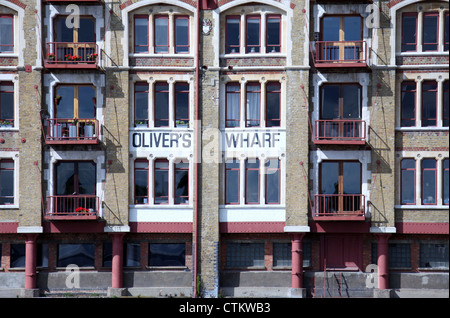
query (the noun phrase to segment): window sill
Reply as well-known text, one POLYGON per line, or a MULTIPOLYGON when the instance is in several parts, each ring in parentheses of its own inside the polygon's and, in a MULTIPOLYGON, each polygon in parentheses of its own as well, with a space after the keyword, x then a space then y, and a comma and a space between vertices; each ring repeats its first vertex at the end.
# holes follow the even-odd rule
POLYGON ((129 205, 129 208, 132 209, 146 209, 150 210, 155 209, 193 209, 193 206, 188 204, 179 204, 175 205, 165 204, 159 204, 157 205, 153 204, 132 204, 134 205, 129 205))
POLYGON ((219 205, 219 209, 244 209, 242 208, 249 209, 284 209, 287 207, 283 204, 237 204, 235 205, 231 204, 228 204, 224 205, 219 205))
POLYGON ((19 128, 15 127, 0 127, 0 131, 19 131, 19 128))
POLYGON ((194 56, 193 54, 179 53, 156 53, 152 54, 148 53, 130 53, 129 56, 131 58, 194 58, 194 56))
POLYGON ((0 205, 0 210, 15 210, 19 209, 19 206, 17 205, 0 205))
POLYGON ((146 266, 146 269, 152 270, 165 271, 163 270, 174 271, 174 270, 181 271, 186 271, 184 272, 190 271, 188 267, 186 266, 146 266))
POLYGON ((396 56, 406 56, 404 57, 411 56, 421 56, 440 55, 449 55, 449 51, 429 51, 425 52, 396 52, 396 56))
POLYGON ((230 54, 222 54, 218 57, 223 58, 265 58, 269 57, 280 58, 286 58, 288 54, 282 53, 234 53, 230 54))
POLYGON ((431 210, 447 210, 449 209, 449 205, 395 205, 394 208, 399 209, 412 209, 431 210))
POLYGON ((396 127, 395 130, 398 131, 419 131, 423 132, 424 131, 449 131, 449 127, 396 127))

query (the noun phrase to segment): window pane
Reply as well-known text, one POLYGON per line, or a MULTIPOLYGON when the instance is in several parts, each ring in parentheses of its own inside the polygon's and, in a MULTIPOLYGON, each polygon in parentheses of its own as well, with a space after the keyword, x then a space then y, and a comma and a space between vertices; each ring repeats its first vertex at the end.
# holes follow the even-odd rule
POLYGON ((240 107, 239 109, 240 101, 240 85, 229 84, 227 85, 226 106, 226 127, 238 127, 240 118, 240 107))
POLYGON ((280 84, 274 83, 268 83, 266 87, 267 92, 266 93, 267 112, 266 115, 266 127, 280 127, 280 118, 281 120, 280 113, 280 84))
POLYGON ((177 83, 175 86, 176 91, 175 102, 175 118, 177 127, 182 127, 188 125, 189 121, 189 84, 185 83, 177 83))
POLYGON ((403 159, 401 162, 401 204, 414 204, 415 202, 415 159, 403 159))
POLYGON ((80 21, 80 27, 78 30, 78 42, 94 42, 96 41, 95 36, 95 20, 92 18, 85 17, 85 18, 81 17, 79 21, 80 21))
POLYGON ((417 14, 413 15, 403 15, 402 24, 402 51, 416 51, 417 35, 417 14))
POLYGON ((148 117, 148 84, 146 83, 140 83, 135 85, 135 123, 147 123, 148 117))
POLYGON ((358 162, 343 162, 343 194, 361 194, 361 164, 358 162))
POLYGON ((148 19, 147 17, 145 18, 135 18, 135 27, 134 31, 135 37, 134 42, 135 40, 135 47, 134 51, 137 53, 142 52, 148 52, 148 19))
POLYGON ((402 267, 407 268, 411 267, 411 248, 410 244, 402 243, 390 243, 389 246, 389 267, 392 268, 397 268, 402 267))
POLYGON ((189 163, 176 163, 175 166, 176 171, 175 172, 175 204, 185 204, 189 203, 189 163))
POLYGON ((280 203, 280 182, 279 163, 279 159, 269 159, 266 163, 266 191, 265 195, 267 204, 276 203, 280 203))
POLYGON ((258 84, 247 84, 247 92, 246 96, 247 100, 246 117, 246 126, 249 127, 260 126, 260 85, 258 84))
POLYGON ((80 267, 89 267, 94 266, 94 261, 95 257, 94 252, 94 244, 84 243, 80 244, 58 244, 58 254, 57 267, 65 267, 71 264, 74 264, 80 267))
POLYGON ((177 53, 185 53, 189 52, 189 19, 187 18, 176 18, 175 21, 175 42, 176 46, 175 51, 177 53))
POLYGON ((168 21, 169 21, 168 17, 155 17, 154 23, 155 23, 154 29, 155 35, 155 52, 157 53, 161 53, 168 52, 168 21))
POLYGON ((358 41, 362 40, 361 35, 362 37, 361 26, 361 21, 362 21, 361 17, 353 16, 347 16, 349 17, 344 17, 344 40, 347 41, 358 41))
POLYGON ((239 160, 228 160, 225 167, 226 169, 226 176, 225 174, 226 182, 226 188, 225 193, 226 191, 225 203, 239 203, 239 188, 240 190, 239 181, 239 160))
POLYGON ((0 205, 10 204, 14 204, 14 163, 11 161, 0 161, 0 205))
POLYGON ((75 86, 58 86, 56 90, 56 98, 60 97, 55 106, 56 118, 61 118, 70 119, 74 118, 74 106, 75 86))
POLYGON ((25 244, 11 244, 11 252, 10 267, 13 268, 21 267, 25 267, 25 244))
POLYGON ((103 259, 102 266, 105 267, 112 267, 112 243, 103 243, 103 259))
POLYGON ((334 119, 339 118, 339 86, 326 85, 322 87, 322 92, 321 99, 322 97, 321 108, 321 119, 334 119))
POLYGON ((169 183, 168 178, 169 172, 168 174, 169 163, 166 161, 155 161, 155 171, 154 178, 155 186, 154 184, 155 192, 155 204, 168 203, 168 191, 169 183))
POLYGON ((149 266, 185 266, 185 243, 164 243, 160 244, 156 243, 149 243, 149 266))
POLYGON ((3 17, 0 17, 0 52, 12 52, 14 51, 13 40, 13 20, 12 16, 7 16, 3 17))
POLYGON ((340 17, 324 17, 323 20, 323 41, 338 41, 340 40, 339 36, 340 24, 340 17))
POLYGON ((449 243, 426 243, 424 244, 420 244, 420 267, 432 268, 447 269, 449 268, 449 243))
POLYGON ((423 159, 422 162, 422 204, 435 204, 436 202, 436 159, 423 159))
POLYGON ((445 127, 449 127, 450 115, 450 109, 449 90, 449 82, 447 79, 443 84, 443 126, 445 127))
POLYGON ((273 243, 273 266, 276 267, 288 267, 292 266, 292 260, 291 243, 273 243))
POLYGON ((268 17, 267 22, 267 45, 266 43, 267 48, 266 49, 268 53, 280 52, 281 46, 281 41, 280 37, 281 29, 281 21, 280 17, 268 17))
POLYGON ((258 17, 248 17, 247 20, 246 41, 247 45, 247 53, 259 52, 260 50, 260 18, 258 17))
POLYGON ((339 190, 339 162, 321 162, 321 194, 338 194, 339 190))
POLYGON ((423 20, 423 51, 437 51, 438 47, 438 21, 439 15, 437 14, 425 14, 423 20))
POLYGON ((264 266, 264 243, 226 243, 226 268, 246 267, 259 266, 264 266))
POLYGON ((135 164, 135 203, 138 204, 147 204, 148 202, 148 162, 140 162, 140 164, 145 165, 146 165, 146 167, 142 169, 137 165, 137 161, 135 164))
POLYGON ((437 126, 437 82, 424 82, 422 86, 422 127, 433 126, 437 126))
POLYGON ((449 14, 448 11, 445 15, 444 20, 444 49, 445 51, 449 51, 449 14))
POLYGON ((95 88, 92 86, 79 86, 78 89, 78 118, 91 118, 91 119, 96 117, 96 105, 95 101, 96 95, 95 88))
POLYGON ((155 87, 155 126, 160 127, 169 126, 169 88, 168 84, 156 84, 155 87))
POLYGON ((443 204, 449 204, 449 159, 445 159, 443 162, 443 170, 444 168, 443 175, 443 204))
POLYGON ((360 111, 361 105, 360 107, 361 97, 361 89, 359 85, 342 85, 343 105, 343 110, 342 119, 360 119, 360 111))
POLYGON ((246 203, 259 203, 259 159, 248 159, 246 162, 246 203))
MULTIPOLYGON (((73 32, 74 34, 73 28, 68 28, 66 24, 66 17, 58 17, 56 20, 56 42, 73 42, 73 32)), ((67 54, 68 52, 64 53, 67 54)), ((65 54, 61 55, 64 56, 64 55, 65 54)))
POLYGON ((140 265, 140 244, 138 243, 128 243, 124 244, 124 266, 127 267, 139 267, 140 265))
POLYGON ((91 162, 78 162, 78 193, 83 194, 94 195, 96 192, 96 168, 95 163, 91 162))
POLYGON ((10 83, 0 83, 0 119, 3 120, 14 120, 14 86, 9 84, 10 83))
POLYGON ((239 53, 240 51, 240 18, 227 18, 226 23, 226 53, 239 53))
POLYGON ((72 195, 75 191, 75 187, 74 183, 75 177, 75 164, 72 162, 61 162, 56 165, 56 183, 57 187, 56 191, 56 195, 72 195))
POLYGON ((402 83, 401 108, 401 127, 408 127, 415 126, 415 115, 416 93, 416 83, 402 83))

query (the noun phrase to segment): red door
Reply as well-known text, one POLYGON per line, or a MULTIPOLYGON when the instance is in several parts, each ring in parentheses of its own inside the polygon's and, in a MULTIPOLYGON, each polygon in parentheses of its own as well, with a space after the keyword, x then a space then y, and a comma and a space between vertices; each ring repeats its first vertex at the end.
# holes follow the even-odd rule
POLYGON ((329 234, 322 237, 321 260, 321 264, 322 271, 326 265, 326 270, 362 270, 362 237, 358 235, 329 234))

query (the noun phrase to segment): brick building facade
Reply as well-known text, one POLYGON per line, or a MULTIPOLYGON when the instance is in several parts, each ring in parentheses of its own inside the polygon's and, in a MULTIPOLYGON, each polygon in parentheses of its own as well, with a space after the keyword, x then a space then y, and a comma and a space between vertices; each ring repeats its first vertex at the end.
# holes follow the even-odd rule
POLYGON ((218 0, 131 0, 120 2, 97 0, 72 1, 0 0, 0 297, 48 295, 75 290, 116 295, 219 297, 448 297, 449 111, 448 1, 218 0))

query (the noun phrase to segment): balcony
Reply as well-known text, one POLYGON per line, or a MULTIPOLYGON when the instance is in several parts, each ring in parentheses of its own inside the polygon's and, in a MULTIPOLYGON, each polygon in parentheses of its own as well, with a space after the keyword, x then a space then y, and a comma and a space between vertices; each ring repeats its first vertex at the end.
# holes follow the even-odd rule
POLYGON ((45 129, 45 138, 46 144, 98 144, 99 128, 98 120, 94 119, 47 119, 45 129))
POLYGON ((83 43, 61 42, 47 42, 44 63, 45 68, 50 69, 97 69, 99 57, 98 51, 98 47, 96 43, 83 43))
POLYGON ((62 195, 58 196, 47 196, 47 209, 44 216, 44 220, 94 220, 98 219, 99 203, 99 198, 94 195, 62 195))
POLYGON ((327 144, 334 145, 338 144, 355 145, 364 145, 366 142, 366 122, 363 120, 344 120, 334 119, 332 120, 316 120, 313 139, 314 144, 327 144))
POLYGON ((363 68, 367 67, 367 46, 365 41, 316 41, 315 46, 315 50, 314 63, 316 68, 363 68))
POLYGON ((318 194, 314 196, 315 209, 313 213, 313 219, 317 221, 364 221, 365 217, 365 196, 361 194, 318 194))

